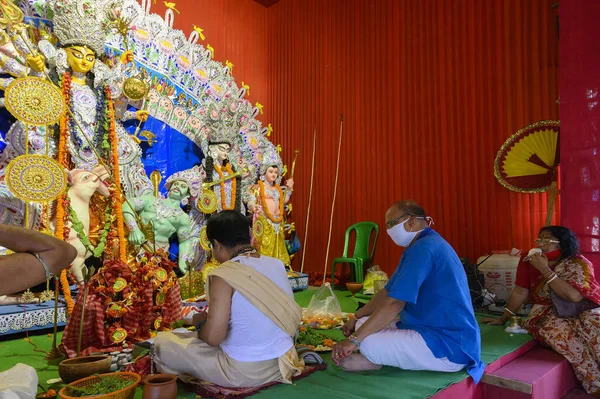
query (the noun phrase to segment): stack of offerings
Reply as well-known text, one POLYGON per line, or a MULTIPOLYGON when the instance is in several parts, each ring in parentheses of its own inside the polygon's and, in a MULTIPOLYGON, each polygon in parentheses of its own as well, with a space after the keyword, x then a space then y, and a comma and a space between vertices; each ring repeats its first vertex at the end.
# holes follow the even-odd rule
POLYGON ((132 353, 134 349, 126 348, 121 351, 110 352, 110 354, 112 357, 112 361, 110 369, 110 372, 119 372, 124 371, 127 366, 133 361, 132 353))

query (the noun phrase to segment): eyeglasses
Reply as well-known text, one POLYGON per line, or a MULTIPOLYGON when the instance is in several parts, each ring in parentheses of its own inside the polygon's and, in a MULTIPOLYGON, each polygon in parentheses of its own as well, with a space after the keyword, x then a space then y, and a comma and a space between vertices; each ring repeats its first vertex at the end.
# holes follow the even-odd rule
POLYGON ((413 216, 408 213, 406 213, 393 220, 385 223, 387 229, 391 229, 393 227, 398 224, 398 222, 406 216, 413 216))
POLYGON ((539 244, 540 243, 546 244, 550 243, 554 243, 558 244, 561 242, 558 240, 556 240, 548 238, 538 238, 534 241, 539 244))

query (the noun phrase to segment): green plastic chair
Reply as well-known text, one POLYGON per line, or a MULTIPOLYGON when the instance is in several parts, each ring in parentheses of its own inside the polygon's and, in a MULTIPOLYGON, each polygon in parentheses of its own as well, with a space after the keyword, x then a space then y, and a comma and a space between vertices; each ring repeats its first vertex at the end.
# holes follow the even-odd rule
POLYGON ((366 221, 357 223, 349 227, 346 232, 343 256, 338 258, 333 258, 332 271, 332 285, 335 277, 335 266, 339 263, 346 263, 350 265, 351 279, 362 284, 364 277, 364 264, 372 264, 373 257, 379 231, 379 226, 373 222, 366 221), (352 231, 356 232, 356 240, 354 250, 352 256, 348 255, 349 244, 352 231), (373 241, 371 246, 371 238, 373 230, 376 232, 373 235, 373 241))

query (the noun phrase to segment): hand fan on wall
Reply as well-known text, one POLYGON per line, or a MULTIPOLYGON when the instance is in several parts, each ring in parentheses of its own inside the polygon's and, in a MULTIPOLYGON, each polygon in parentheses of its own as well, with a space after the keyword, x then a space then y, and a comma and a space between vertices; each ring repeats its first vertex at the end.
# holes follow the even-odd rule
POLYGON ((551 224, 555 199, 557 194, 557 181, 558 177, 557 170, 559 163, 559 143, 560 121, 539 121, 516 132, 504 143, 498 152, 494 164, 494 174, 499 183, 510 190, 522 193, 537 193, 549 191, 546 225, 551 224))

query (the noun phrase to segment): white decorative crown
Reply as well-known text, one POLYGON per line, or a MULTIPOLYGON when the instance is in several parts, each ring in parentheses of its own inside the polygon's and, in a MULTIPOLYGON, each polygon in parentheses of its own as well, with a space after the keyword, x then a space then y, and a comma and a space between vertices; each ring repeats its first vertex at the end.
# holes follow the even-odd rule
POLYGON ((66 46, 76 44, 84 45, 88 47, 98 55, 103 54, 106 39, 110 25, 107 18, 109 10, 114 6, 114 0, 51 0, 50 3, 54 13, 53 19, 55 32, 62 46, 66 46))
POLYGON ((265 150, 262 155, 261 166, 259 172, 261 176, 265 174, 267 170, 270 166, 277 166, 279 173, 279 177, 283 172, 283 164, 281 158, 277 149, 273 144, 269 142, 265 139, 267 142, 265 146, 265 150))

